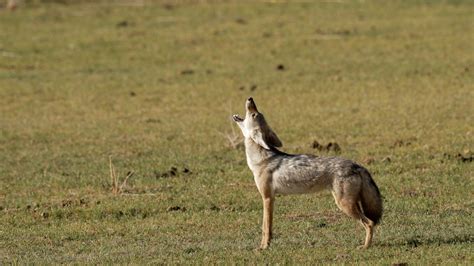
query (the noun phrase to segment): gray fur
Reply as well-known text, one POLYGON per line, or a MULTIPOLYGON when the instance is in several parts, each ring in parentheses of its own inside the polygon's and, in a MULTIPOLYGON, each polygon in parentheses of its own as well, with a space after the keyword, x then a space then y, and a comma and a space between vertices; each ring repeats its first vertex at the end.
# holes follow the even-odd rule
POLYGON ((271 237, 273 202, 276 194, 299 194, 315 192, 326 189, 331 191, 339 208, 348 215, 360 221, 366 230, 366 238, 364 248, 369 247, 372 240, 373 228, 379 221, 383 211, 381 195, 368 170, 353 161, 338 157, 323 157, 302 154, 294 155, 279 151, 276 147, 282 146, 281 141, 269 126, 263 116, 258 110, 252 98, 249 98, 246 103, 246 115, 244 120, 235 114, 233 118, 242 131, 245 138, 245 146, 247 163, 253 174, 256 185, 263 198, 264 205, 263 234, 261 247, 265 248, 269 245, 271 237))

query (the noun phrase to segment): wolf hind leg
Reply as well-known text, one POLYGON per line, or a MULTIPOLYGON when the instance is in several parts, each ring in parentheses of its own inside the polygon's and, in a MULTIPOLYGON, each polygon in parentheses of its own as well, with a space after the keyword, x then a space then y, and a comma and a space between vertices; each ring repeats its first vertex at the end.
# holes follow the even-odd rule
POLYGON ((371 244, 373 236, 374 230, 374 222, 369 219, 364 215, 362 210, 359 204, 357 195, 353 195, 334 192, 333 191, 333 195, 335 199, 336 205, 347 215, 359 221, 362 225, 366 231, 366 233, 364 245, 360 246, 359 248, 367 249, 371 244))

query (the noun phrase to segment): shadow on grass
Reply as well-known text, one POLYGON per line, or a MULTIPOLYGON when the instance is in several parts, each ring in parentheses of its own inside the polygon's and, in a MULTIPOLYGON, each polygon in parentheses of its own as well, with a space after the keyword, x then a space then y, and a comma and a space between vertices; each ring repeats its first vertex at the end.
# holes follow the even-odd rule
POLYGON ((421 246, 439 245, 446 244, 455 244, 470 243, 474 242, 474 235, 454 235, 449 237, 435 236, 429 237, 415 236, 409 237, 400 241, 400 240, 389 242, 382 243, 379 245, 385 247, 404 246, 415 248, 421 246))

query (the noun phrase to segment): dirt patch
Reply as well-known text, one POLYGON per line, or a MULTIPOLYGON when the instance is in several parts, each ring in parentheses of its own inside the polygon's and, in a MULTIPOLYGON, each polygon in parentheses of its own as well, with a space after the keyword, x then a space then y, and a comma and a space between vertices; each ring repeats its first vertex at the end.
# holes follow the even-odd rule
POLYGON ((316 140, 315 139, 311 145, 311 148, 319 150, 322 150, 323 148, 323 146, 316 140))
POLYGON ((407 189, 403 191, 403 195, 405 196, 412 197, 417 197, 419 196, 419 192, 414 189, 407 189))
POLYGON ((329 151, 340 152, 341 150, 341 149, 338 143, 334 142, 330 142, 326 145, 326 149, 329 153, 329 151))
POLYGON ((177 206, 171 206, 167 208, 167 212, 179 211, 184 212, 186 211, 186 208, 185 207, 177 206))
POLYGON ((168 171, 162 172, 158 171, 154 171, 154 175, 156 179, 163 178, 167 178, 180 176, 182 174, 188 175, 192 173, 190 169, 186 167, 184 167, 180 169, 178 167, 174 166, 172 166, 168 171))
POLYGON ((177 7, 175 5, 168 3, 166 3, 162 5, 163 9, 168 10, 173 10, 177 7))
POLYGON ((311 148, 315 149, 319 151, 334 152, 338 153, 342 150, 341 149, 340 145, 336 142, 329 142, 329 143, 325 145, 321 144, 316 140, 314 140, 311 145, 311 148))
POLYGON ((209 209, 209 210, 218 212, 222 209, 221 208, 215 205, 211 205, 209 209))
MULTIPOLYGON (((256 84, 253 84, 249 86, 248 89, 248 90, 252 92, 256 90, 258 87, 256 84)), ((246 90, 246 86, 241 86, 237 89, 241 91, 242 91, 246 90)))
POLYGON ((61 201, 60 205, 62 208, 73 207, 78 207, 76 206, 83 207, 87 207, 90 201, 84 198, 79 198, 81 199, 65 199, 61 201))
POLYGON ((145 120, 145 123, 160 123, 163 122, 159 119, 151 118, 149 118, 145 120))
POLYGON ((116 27, 120 28, 127 27, 130 25, 128 21, 124 20, 119 22, 116 24, 116 27))
POLYGON ((394 141, 390 147, 390 148, 394 149, 395 148, 404 147, 412 145, 413 142, 417 140, 414 138, 410 138, 408 139, 398 139, 394 141))
POLYGON ((332 30, 327 30, 317 29, 316 32, 316 34, 321 35, 328 35, 343 36, 347 36, 355 33, 355 30, 344 29, 332 30))
POLYGON ((447 160, 455 160, 464 163, 471 163, 474 159, 474 155, 472 155, 470 151, 463 153, 458 153, 454 155, 449 154, 447 153, 443 153, 443 159, 441 159, 441 163, 444 163, 446 159, 447 160))
POLYGON ((456 158, 457 160, 462 162, 465 163, 469 163, 473 161, 474 157, 473 155, 463 155, 460 153, 459 152, 456 156, 456 158))
POLYGON ((281 71, 285 71, 286 69, 286 67, 282 64, 278 64, 276 68, 276 70, 281 71))
POLYGON ((191 69, 186 69, 182 70, 180 74, 183 75, 191 75, 195 73, 195 71, 191 69))
POLYGON ((372 157, 367 157, 363 159, 362 158, 361 162, 366 165, 370 165, 376 162, 376 159, 372 157))
POLYGON ((245 19, 241 18, 238 18, 236 20, 235 18, 235 22, 238 24, 245 25, 247 24, 247 22, 245 19))

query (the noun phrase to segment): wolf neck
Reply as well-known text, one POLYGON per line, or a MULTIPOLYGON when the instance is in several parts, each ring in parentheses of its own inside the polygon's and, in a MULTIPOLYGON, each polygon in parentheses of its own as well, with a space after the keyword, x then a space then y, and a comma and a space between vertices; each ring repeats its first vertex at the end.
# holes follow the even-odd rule
POLYGON ((245 146, 247 161, 248 165, 252 171, 253 173, 257 169, 258 169, 259 164, 260 165, 269 159, 273 156, 279 154, 286 154, 275 149, 273 147, 270 151, 262 147, 256 143, 250 138, 246 138, 245 141, 245 146))

